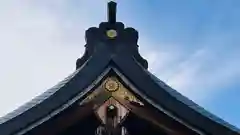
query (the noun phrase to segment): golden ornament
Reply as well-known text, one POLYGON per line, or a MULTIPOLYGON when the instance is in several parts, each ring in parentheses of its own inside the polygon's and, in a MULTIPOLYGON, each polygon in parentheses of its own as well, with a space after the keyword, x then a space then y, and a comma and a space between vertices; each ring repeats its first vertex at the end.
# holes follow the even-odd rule
POLYGON ((117 31, 113 29, 111 29, 106 32, 106 33, 109 38, 115 38, 117 35, 117 31))
POLYGON ((119 85, 117 81, 113 80, 108 80, 105 84, 105 89, 109 91, 109 92, 113 92, 118 90, 119 89, 119 85))

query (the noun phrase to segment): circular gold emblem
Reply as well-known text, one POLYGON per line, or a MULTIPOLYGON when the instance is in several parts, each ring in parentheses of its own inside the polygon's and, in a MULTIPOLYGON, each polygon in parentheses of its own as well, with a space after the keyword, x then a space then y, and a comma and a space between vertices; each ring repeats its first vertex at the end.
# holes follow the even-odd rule
POLYGON ((117 35, 117 31, 112 29, 110 31, 109 29, 106 33, 109 38, 115 38, 117 35))
POLYGON ((118 90, 119 89, 119 85, 118 82, 117 82, 113 80, 108 80, 105 84, 106 91, 107 89, 109 92, 113 92, 118 90))

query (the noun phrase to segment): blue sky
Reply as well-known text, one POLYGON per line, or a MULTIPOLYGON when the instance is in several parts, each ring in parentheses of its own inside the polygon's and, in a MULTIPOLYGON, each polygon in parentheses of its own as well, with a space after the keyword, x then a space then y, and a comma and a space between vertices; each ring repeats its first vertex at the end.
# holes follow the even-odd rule
MULTIPOLYGON (((118 0, 118 12, 117 19, 124 22, 128 26, 136 28, 140 34, 139 44, 141 53, 149 62, 151 72, 180 92, 213 113, 240 128, 240 59, 240 0, 234 0, 153 0, 118 0)), ((91 6, 92 1, 86 0, 24 0, 20 2, 17 0, 0 1, 0 59, 3 66, 0 67, 0 109, 0 117, 9 112, 40 94, 74 71, 76 59, 81 56, 84 50, 84 33, 86 29, 92 26, 98 26, 99 23, 106 20, 106 4, 107 0, 98 0, 95 4, 91 6)))

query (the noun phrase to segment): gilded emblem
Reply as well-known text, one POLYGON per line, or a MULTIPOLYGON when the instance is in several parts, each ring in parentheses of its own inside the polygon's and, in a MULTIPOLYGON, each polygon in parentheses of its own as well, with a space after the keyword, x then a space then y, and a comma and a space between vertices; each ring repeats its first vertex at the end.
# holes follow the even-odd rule
POLYGON ((109 38, 115 38, 117 35, 117 31, 112 29, 110 31, 109 29, 106 33, 109 38))
POLYGON ((118 90, 119 89, 119 85, 117 81, 110 79, 106 81, 105 85, 105 89, 109 91, 109 92, 113 92, 118 90))

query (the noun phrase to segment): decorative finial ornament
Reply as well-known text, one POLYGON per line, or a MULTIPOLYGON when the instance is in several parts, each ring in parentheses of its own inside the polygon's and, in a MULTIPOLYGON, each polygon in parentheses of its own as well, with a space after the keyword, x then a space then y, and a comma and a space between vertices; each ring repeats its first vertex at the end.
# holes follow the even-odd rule
POLYGON ((117 3, 112 1, 111 0, 108 4, 108 22, 112 24, 116 23, 116 9, 117 3))
POLYGON ((117 35, 117 31, 113 29, 110 29, 109 31, 108 29, 106 33, 109 38, 115 38, 117 35))
POLYGON ((109 48, 109 53, 116 55, 124 53, 128 53, 135 58, 136 61, 140 64, 146 69, 148 68, 148 62, 139 54, 138 47, 138 31, 133 28, 129 27, 126 28, 124 24, 121 22, 117 22, 116 19, 117 7, 117 3, 113 1, 108 1, 107 6, 107 21, 101 22, 98 27, 92 27, 87 30, 86 31, 85 35, 86 45, 85 44, 86 49, 83 56, 77 60, 76 65, 76 69, 80 68, 91 56, 100 50, 101 50, 103 44, 105 44, 107 48, 108 46, 109 48))

